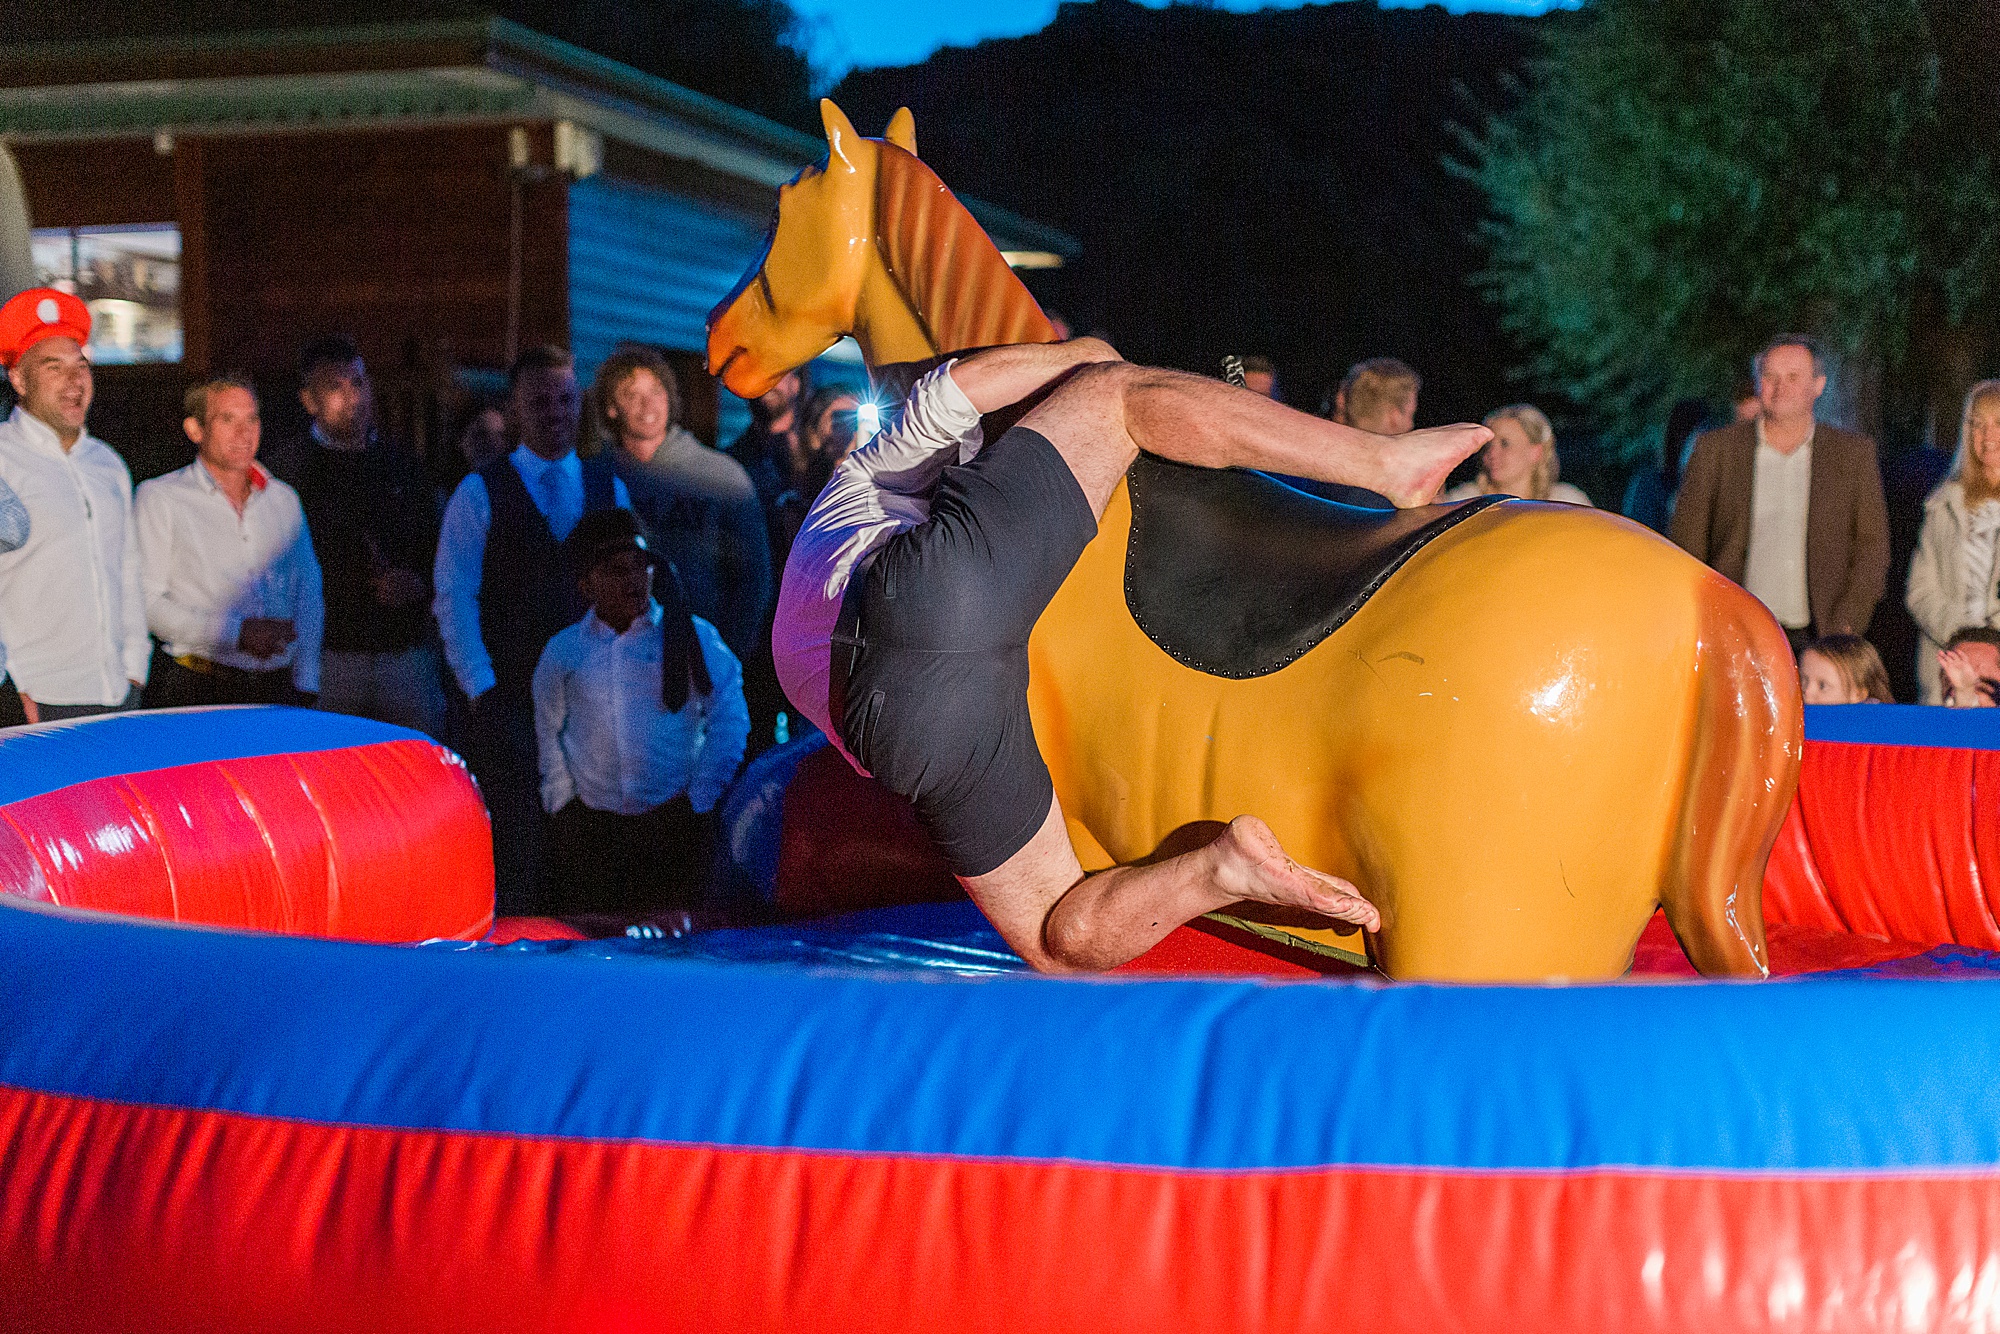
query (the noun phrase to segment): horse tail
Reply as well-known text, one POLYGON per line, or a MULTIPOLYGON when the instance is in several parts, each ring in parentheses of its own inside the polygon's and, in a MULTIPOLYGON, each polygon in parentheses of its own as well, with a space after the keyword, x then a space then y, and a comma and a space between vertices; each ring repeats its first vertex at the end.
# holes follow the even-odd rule
POLYGON ((1766 863, 1796 789, 1803 746, 1802 708, 1789 646, 1780 627, 1762 605, 1741 588, 1710 573, 1699 586, 1695 716, 1679 810, 1660 896, 1666 917, 1691 962, 1707 976, 1768 976, 1761 898, 1766 863))

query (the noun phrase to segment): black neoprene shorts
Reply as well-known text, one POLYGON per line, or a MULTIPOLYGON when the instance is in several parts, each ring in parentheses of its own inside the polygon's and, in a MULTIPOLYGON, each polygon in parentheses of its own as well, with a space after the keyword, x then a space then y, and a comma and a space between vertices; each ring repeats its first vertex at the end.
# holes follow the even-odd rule
POLYGON ((1031 840, 1047 816, 1054 786, 1033 734, 1027 703, 1028 640, 1033 627, 1096 532, 1095 516, 1066 462, 1045 436, 1017 426, 983 449, 970 463, 944 470, 928 521, 889 540, 850 589, 834 640, 832 698, 842 739, 855 758, 889 789, 909 799, 956 874, 970 877, 994 870, 1031 840))

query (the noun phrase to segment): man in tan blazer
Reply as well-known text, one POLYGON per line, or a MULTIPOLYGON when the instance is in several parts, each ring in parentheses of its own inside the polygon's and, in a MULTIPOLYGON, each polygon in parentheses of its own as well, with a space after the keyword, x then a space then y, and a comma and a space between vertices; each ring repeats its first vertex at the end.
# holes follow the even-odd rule
POLYGON ((1838 633, 1864 634, 1884 591, 1889 555, 1887 516, 1875 444, 1870 438, 1815 421, 1812 410, 1826 387, 1823 358, 1811 339, 1781 334, 1753 362, 1759 409, 1752 419, 1698 436, 1668 531, 1674 542, 1763 601, 1785 628, 1795 653, 1817 636, 1838 633))

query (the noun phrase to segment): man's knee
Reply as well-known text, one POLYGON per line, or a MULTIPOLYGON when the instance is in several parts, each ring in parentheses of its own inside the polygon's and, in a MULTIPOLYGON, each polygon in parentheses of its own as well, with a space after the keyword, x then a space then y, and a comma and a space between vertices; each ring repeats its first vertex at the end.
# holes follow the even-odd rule
POLYGON ((1131 363, 1116 359, 1089 363, 1079 366, 1058 392, 1077 397, 1110 401, 1121 400, 1144 369, 1131 363))
POLYGON ((1109 360, 1080 365, 1050 394, 1047 400, 1022 420, 1022 424, 1049 434, 1045 424, 1082 423, 1092 432, 1124 419, 1129 395, 1145 369, 1121 360, 1109 360))
POLYGON ((1064 346, 1088 364, 1124 363, 1121 354, 1107 341, 1101 338, 1086 335, 1068 341, 1064 346))

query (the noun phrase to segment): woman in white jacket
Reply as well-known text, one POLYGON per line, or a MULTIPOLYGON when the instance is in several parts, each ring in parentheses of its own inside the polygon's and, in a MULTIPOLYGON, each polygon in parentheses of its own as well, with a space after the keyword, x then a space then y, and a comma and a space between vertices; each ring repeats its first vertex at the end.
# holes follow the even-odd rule
POLYGON ((1967 626, 2000 627, 2000 484, 2000 379, 1987 379, 1973 386, 1965 401, 1958 449, 1948 478, 1929 496, 1907 586, 1906 603, 1921 634, 1917 667, 1923 704, 1943 702, 1937 653, 1958 629, 1967 626))

